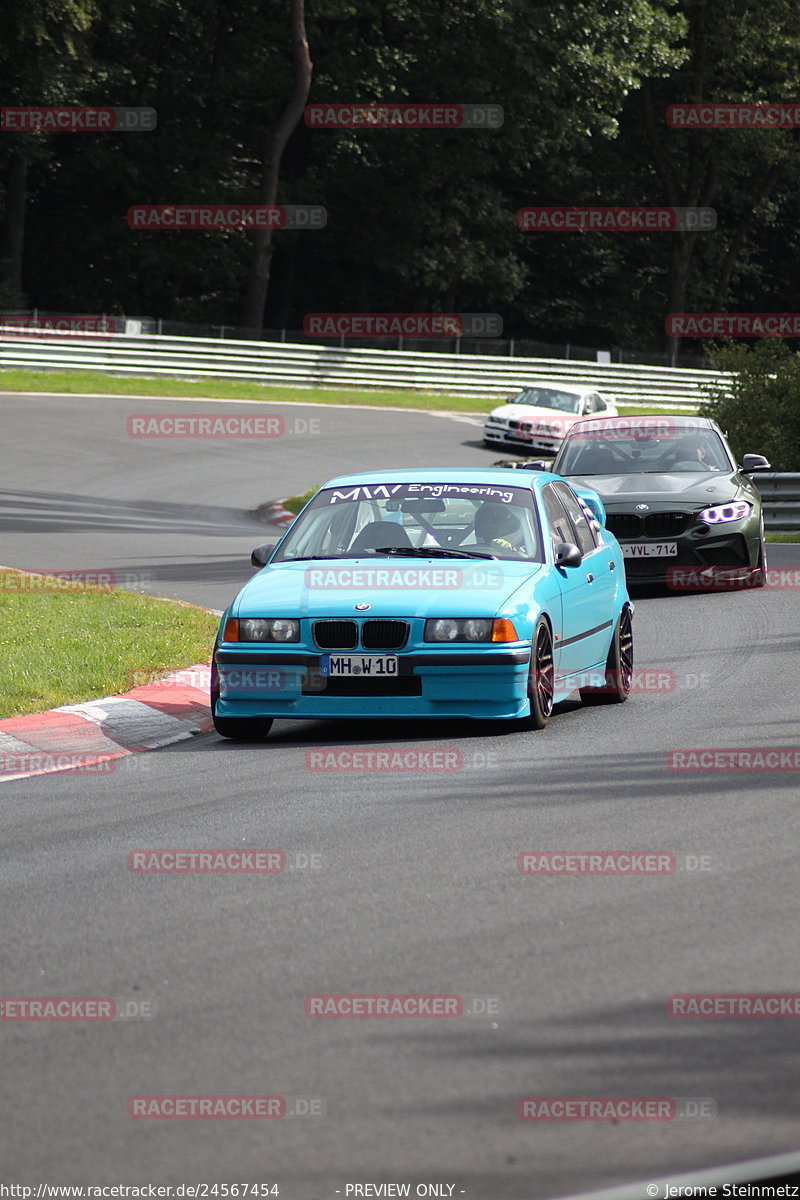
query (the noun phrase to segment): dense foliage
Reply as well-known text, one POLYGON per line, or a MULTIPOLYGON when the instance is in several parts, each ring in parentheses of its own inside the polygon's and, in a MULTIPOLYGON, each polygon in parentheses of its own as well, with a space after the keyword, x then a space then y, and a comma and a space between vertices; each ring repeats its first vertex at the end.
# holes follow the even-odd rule
POLYGON ((769 459, 773 470, 781 472, 800 472, 800 355, 790 352, 784 344, 770 339, 759 342, 753 349, 738 345, 728 345, 714 355, 715 366, 733 374, 729 385, 709 389, 709 399, 700 411, 705 415, 713 417, 727 434, 734 452, 740 460, 744 453, 761 453, 769 459))
MULTIPOLYGON (((298 123, 282 157, 279 201, 327 206, 325 231, 277 233, 264 324, 299 328, 307 311, 500 311, 508 336, 660 350, 668 311, 784 311, 794 309, 800 236, 800 142, 794 130, 695 132, 668 128, 667 105, 692 100, 788 101, 800 94, 800 25, 793 0, 584 0, 307 0, 305 21, 313 65, 310 101, 417 100, 501 104, 506 118, 494 131, 314 130, 298 123), (715 233, 522 233, 514 217, 520 206, 565 203, 711 205, 719 216, 715 233)), ((265 140, 292 92, 291 0, 28 0, 0 11, 0 62, 4 104, 153 105, 159 125, 150 133, 0 134, 0 308, 21 304, 57 311, 126 313, 190 321, 240 322, 253 238, 252 233, 131 231, 124 218, 131 203, 254 202, 259 195, 265 140)))

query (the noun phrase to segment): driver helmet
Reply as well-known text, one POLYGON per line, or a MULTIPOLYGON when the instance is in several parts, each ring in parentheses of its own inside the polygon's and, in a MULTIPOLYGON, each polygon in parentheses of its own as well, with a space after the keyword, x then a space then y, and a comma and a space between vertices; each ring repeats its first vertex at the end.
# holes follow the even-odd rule
POLYGON ((705 461, 707 454, 707 444, 706 440, 702 435, 696 434, 691 434, 681 439, 678 449, 677 459, 695 459, 699 461, 705 461))
POLYGON ((498 502, 485 501, 475 515, 474 522, 475 535, 478 541, 489 542, 496 539, 501 539, 511 542, 522 542, 522 530, 518 519, 508 506, 498 502))

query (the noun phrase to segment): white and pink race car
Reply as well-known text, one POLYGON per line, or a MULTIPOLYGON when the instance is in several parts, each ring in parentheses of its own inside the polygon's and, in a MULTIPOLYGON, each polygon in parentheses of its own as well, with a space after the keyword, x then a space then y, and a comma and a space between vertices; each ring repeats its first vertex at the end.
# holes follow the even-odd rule
POLYGON ((590 386, 563 385, 549 381, 534 382, 524 387, 508 402, 496 408, 488 415, 484 428, 484 444, 491 446, 516 446, 539 451, 557 453, 568 430, 578 421, 597 416, 607 417, 618 415, 614 399, 590 386))

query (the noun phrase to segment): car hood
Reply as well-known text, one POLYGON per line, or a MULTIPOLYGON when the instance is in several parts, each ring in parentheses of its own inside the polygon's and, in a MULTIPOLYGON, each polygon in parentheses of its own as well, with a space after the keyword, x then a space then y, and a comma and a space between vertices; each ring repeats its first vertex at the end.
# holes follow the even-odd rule
POLYGON ((408 557, 375 558, 371 556, 358 559, 319 560, 280 563, 263 569, 242 588, 230 609, 231 616, 370 617, 471 616, 494 615, 523 583, 541 572, 544 564, 495 560, 435 559, 408 557), (356 603, 370 603, 369 610, 355 614, 356 603))
POLYGON ((676 472, 669 474, 645 473, 606 475, 565 476, 571 484, 592 488, 599 493, 608 508, 612 508, 635 501, 658 505, 678 503, 682 505, 713 505, 727 502, 735 498, 740 488, 737 476, 703 472, 676 472))
POLYGON ((577 414, 571 414, 548 408, 515 403, 502 405, 492 410, 490 415, 495 418, 545 422, 552 422, 563 430, 569 428, 579 420, 584 419, 577 414))

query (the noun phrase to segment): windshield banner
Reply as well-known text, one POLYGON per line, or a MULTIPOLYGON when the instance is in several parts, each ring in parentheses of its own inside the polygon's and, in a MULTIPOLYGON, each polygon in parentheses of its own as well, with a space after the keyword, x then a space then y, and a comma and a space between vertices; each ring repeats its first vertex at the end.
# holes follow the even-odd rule
POLYGON ((343 489, 328 488, 319 495, 320 502, 334 504, 346 501, 379 500, 391 500, 408 502, 447 498, 460 499, 489 500, 506 504, 530 505, 530 490, 523 488, 505 488, 486 485, 451 483, 412 483, 408 484, 362 484, 343 489))

